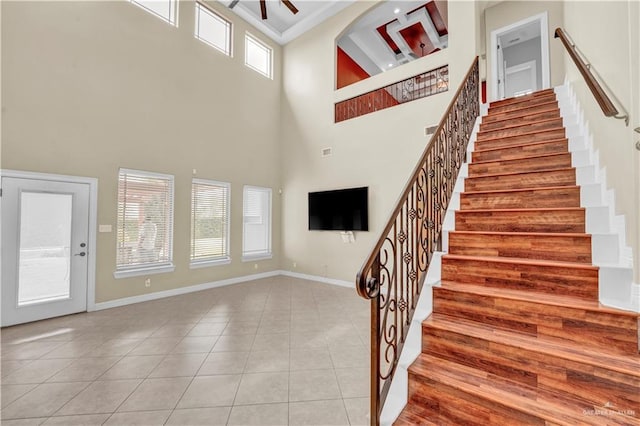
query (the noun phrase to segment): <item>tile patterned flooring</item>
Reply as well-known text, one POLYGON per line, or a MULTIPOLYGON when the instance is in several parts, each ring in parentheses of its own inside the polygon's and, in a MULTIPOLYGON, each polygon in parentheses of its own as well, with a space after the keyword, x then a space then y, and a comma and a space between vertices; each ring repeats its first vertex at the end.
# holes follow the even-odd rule
POLYGON ((369 358, 368 354, 369 304, 355 294, 355 290, 281 276, 112 309, 57 318, 3 329, 1 333, 1 383, 2 425, 337 425, 368 425, 369 358))

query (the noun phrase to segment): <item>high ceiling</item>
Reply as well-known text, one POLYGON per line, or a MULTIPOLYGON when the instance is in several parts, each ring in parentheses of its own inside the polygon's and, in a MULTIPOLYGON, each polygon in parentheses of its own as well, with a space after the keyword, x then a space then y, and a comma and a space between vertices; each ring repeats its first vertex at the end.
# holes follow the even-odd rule
POLYGON ((448 44, 447 5, 446 0, 431 1, 398 0, 381 3, 354 22, 338 40, 338 46, 370 76, 445 48, 448 44))
MULTIPOLYGON (((259 0, 239 0, 232 10, 238 15, 263 32, 279 44, 285 44, 352 4, 355 0, 289 0, 300 11, 295 15, 279 0, 266 0, 267 20, 261 19, 261 9, 259 0)), ((226 6, 232 4, 233 0, 217 0, 226 6)))

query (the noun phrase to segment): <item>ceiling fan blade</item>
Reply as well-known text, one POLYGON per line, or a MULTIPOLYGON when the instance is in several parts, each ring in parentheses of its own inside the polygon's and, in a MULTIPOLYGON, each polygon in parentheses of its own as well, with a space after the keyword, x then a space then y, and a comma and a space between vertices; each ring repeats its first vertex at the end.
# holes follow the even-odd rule
POLYGON ((260 4, 261 14, 262 19, 265 20, 267 19, 266 2, 266 0, 260 0, 260 4))
POLYGON ((298 13, 298 9, 294 6, 292 2, 288 0, 282 0, 282 2, 294 15, 298 13))
POLYGON ((239 1, 240 0, 233 0, 229 5, 228 7, 231 9, 232 9, 236 6, 239 1))

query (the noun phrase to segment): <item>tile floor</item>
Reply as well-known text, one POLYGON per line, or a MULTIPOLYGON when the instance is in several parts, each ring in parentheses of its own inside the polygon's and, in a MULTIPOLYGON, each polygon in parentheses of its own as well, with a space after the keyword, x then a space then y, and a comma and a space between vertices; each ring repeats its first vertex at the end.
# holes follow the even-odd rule
POLYGON ((368 425, 368 350, 369 304, 355 294, 355 290, 286 277, 275 277, 246 283, 112 309, 69 316, 3 329, 1 352, 1 385, 2 425, 308 425, 368 425))

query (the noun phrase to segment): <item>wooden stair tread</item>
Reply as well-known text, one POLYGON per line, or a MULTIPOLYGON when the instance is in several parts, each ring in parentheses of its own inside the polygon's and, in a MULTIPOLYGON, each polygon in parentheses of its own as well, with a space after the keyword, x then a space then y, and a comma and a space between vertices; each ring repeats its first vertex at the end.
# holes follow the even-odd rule
POLYGON ((544 267, 546 266, 551 267, 558 267, 576 269, 595 270, 599 270, 598 266, 589 265, 573 262, 569 262, 545 260, 521 258, 510 258, 486 256, 472 256, 447 254, 443 256, 443 260, 445 259, 488 262, 508 264, 519 264, 544 267))
MULTIPOLYGON (((549 108, 531 112, 526 110, 528 109, 523 109, 524 113, 516 116, 506 118, 502 118, 487 122, 483 121, 479 124, 495 124, 504 121, 511 121, 520 119, 531 116, 544 115, 545 113, 558 112, 559 117, 559 108, 556 106, 552 107, 550 106, 549 108)), ((491 117, 487 115, 483 119, 491 117)), ((500 114, 495 114, 498 115, 500 114)))
POLYGON ((433 314, 423 322, 423 327, 429 327, 443 330, 507 346, 517 347, 527 351, 550 355, 567 360, 595 366, 603 366, 609 370, 628 375, 640 379, 640 355, 625 355, 610 353, 605 353, 599 350, 592 350, 565 340, 553 339, 542 337, 537 337, 512 331, 504 330, 477 322, 440 314, 433 314))
POLYGON ((450 231, 450 233, 474 235, 494 235, 517 236, 521 236, 525 237, 530 236, 536 236, 559 237, 580 237, 589 238, 591 234, 581 233, 556 233, 534 232, 519 232, 497 231, 483 231, 463 230, 459 231, 455 230, 454 231, 450 231))
POLYGON ((544 154, 536 155, 528 157, 515 159, 497 160, 493 160, 479 161, 470 163, 470 165, 475 165, 475 166, 484 164, 493 163, 513 162, 517 161, 521 161, 525 159, 533 160, 538 159, 542 159, 557 156, 564 156, 570 153, 553 153, 551 154, 544 154))
POLYGON ((554 109, 558 108, 558 101, 555 99, 551 99, 547 102, 540 103, 532 107, 525 107, 513 109, 509 111, 490 111, 488 115, 482 117, 482 123, 487 123, 485 124, 494 123, 500 121, 515 119, 522 116, 534 114, 543 111, 547 111, 550 109, 554 109))
POLYGON ((519 301, 520 300, 528 302, 538 303, 560 307, 572 308, 625 316, 632 318, 638 318, 638 314, 634 312, 616 309, 601 304, 597 301, 590 301, 569 296, 555 295, 511 289, 500 289, 496 288, 443 280, 441 283, 441 287, 451 291, 470 293, 486 296, 492 296, 519 301))
POLYGON ((528 147, 548 144, 560 142, 568 142, 568 138, 562 138, 558 139, 552 139, 527 143, 512 145, 505 147, 500 147, 481 149, 477 149, 473 151, 473 154, 479 153, 478 154, 502 151, 506 149, 511 149, 524 147, 528 147))
MULTIPOLYGON (((410 374, 426 378, 430 381, 436 381, 446 387, 451 387, 486 401, 492 404, 506 407, 517 412, 524 412, 544 420, 546 424, 573 426, 578 424, 591 425, 613 424, 628 425, 637 424, 635 419, 625 416, 615 416, 616 423, 603 423, 603 419, 598 416, 585 416, 584 411, 598 408, 588 402, 565 396, 555 392, 538 389, 489 374, 477 369, 459 364, 426 354, 421 354, 411 366, 409 370, 410 374), (432 368, 435 364, 439 368, 432 368)), ((421 405, 410 398, 406 410, 411 411, 412 404, 421 405)))
POLYGON ((546 187, 526 188, 510 189, 500 190, 494 190, 472 191, 466 191, 461 194, 470 195, 480 195, 484 194, 487 195, 491 195, 499 193, 508 193, 529 192, 534 191, 555 190, 557 189, 562 190, 570 188, 575 189, 579 189, 580 187, 576 185, 566 185, 564 186, 554 186, 546 187))
POLYGON ((549 89, 544 89, 533 92, 526 95, 516 97, 515 96, 508 98, 493 101, 488 105, 491 107, 499 106, 516 103, 527 101, 538 98, 542 97, 551 96, 551 95, 555 96, 555 91, 551 88, 547 88, 549 89))
POLYGON ((506 110, 509 110, 509 108, 519 108, 525 105, 535 105, 539 103, 543 103, 552 100, 557 100, 555 93, 546 93, 544 94, 528 97, 513 98, 497 101, 495 101, 489 105, 489 109, 488 110, 489 114, 496 113, 506 110))
POLYGON ((477 142, 482 142, 484 143, 496 140, 500 140, 519 137, 532 136, 537 135, 541 133, 547 133, 547 132, 551 133, 555 132, 559 130, 564 130, 563 126, 556 127, 540 130, 536 130, 512 135, 504 136, 489 137, 485 138, 479 138, 483 135, 478 135, 477 142))
MULTIPOLYGON (((509 176, 522 175, 535 174, 547 172, 570 171, 576 169, 573 167, 564 167, 566 168, 550 169, 544 169, 532 171, 516 172, 511 172, 491 174, 484 174, 480 176, 470 176, 465 179, 479 179, 495 177, 509 176)), ((486 163, 496 161, 495 159, 490 161, 486 161, 486 163)), ((510 161, 508 160, 497 160, 500 161, 510 161)), ((555 155, 554 153, 550 155, 555 155)))
POLYGON ((562 211, 574 211, 578 210, 583 211, 586 209, 582 207, 559 207, 555 208, 522 208, 500 209, 489 209, 467 210, 461 211, 456 209, 456 213, 460 212, 467 213, 494 212, 532 212, 539 211, 543 212, 562 211))
POLYGON ((547 123, 550 122, 554 122, 563 119, 560 117, 555 117, 553 118, 541 119, 541 120, 522 123, 515 123, 511 125, 507 125, 494 129, 484 130, 480 130, 477 135, 481 135, 498 131, 512 130, 524 127, 547 123))

